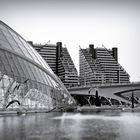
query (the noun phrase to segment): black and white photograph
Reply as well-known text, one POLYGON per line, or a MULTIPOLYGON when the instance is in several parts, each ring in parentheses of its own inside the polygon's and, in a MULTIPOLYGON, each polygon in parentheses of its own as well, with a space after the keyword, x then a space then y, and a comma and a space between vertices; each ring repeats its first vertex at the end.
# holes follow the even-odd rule
POLYGON ((0 140, 140 140, 140 61, 140 0, 0 0, 0 140))

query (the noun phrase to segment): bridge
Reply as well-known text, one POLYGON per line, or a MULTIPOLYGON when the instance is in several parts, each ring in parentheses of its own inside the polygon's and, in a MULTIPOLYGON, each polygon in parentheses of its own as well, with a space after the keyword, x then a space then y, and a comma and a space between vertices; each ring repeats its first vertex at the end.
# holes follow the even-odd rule
POLYGON ((98 92, 98 96, 99 95, 101 100, 103 100, 104 104, 108 104, 110 105, 114 104, 115 101, 119 102, 119 104, 130 104, 131 102, 131 97, 133 92, 135 99, 135 103, 139 104, 140 102, 140 82, 136 82, 138 83, 132 83, 114 84, 97 84, 89 86, 84 87, 75 87, 68 89, 68 90, 73 97, 79 101, 77 102, 82 102, 80 101, 84 99, 87 100, 83 102, 85 103, 80 103, 82 104, 86 104, 85 102, 89 103, 89 104, 93 104, 96 92, 98 92))

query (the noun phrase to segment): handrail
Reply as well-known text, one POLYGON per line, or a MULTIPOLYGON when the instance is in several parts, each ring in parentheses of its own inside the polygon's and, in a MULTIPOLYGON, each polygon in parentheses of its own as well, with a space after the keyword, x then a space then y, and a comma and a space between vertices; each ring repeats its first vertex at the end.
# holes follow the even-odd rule
POLYGON ((82 85, 68 88, 69 91, 69 89, 82 88, 87 88, 85 87, 89 88, 94 86, 95 87, 108 86, 116 86, 129 85, 138 85, 139 84, 140 86, 140 82, 132 82, 128 83, 103 83, 95 84, 97 83, 90 85, 86 85, 88 86, 82 85))

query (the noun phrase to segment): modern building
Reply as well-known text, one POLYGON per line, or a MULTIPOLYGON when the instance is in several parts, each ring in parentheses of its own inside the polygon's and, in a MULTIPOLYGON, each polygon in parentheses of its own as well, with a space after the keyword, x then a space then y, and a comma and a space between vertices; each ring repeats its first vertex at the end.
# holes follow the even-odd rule
POLYGON ((80 48, 79 52, 80 60, 79 59, 80 63, 80 85, 89 85, 103 83, 129 83, 129 75, 119 63, 118 60, 118 49, 116 48, 112 48, 112 50, 110 50, 106 49, 103 45, 103 48, 94 48, 94 45, 92 44, 88 46, 90 47, 86 49, 84 49, 80 48))
POLYGON ((32 108, 40 108, 51 109, 54 107, 64 105, 70 105, 74 103, 74 101, 65 87, 58 77, 57 77, 49 66, 39 54, 36 50, 32 48, 30 44, 25 41, 20 35, 7 25, 1 21, 0 22, 0 108, 7 108, 8 106, 13 108, 18 106, 17 103, 23 107, 27 109, 32 108))
POLYGON ((60 42, 55 43, 57 44, 48 44, 48 43, 43 45, 39 44, 33 44, 33 42, 29 41, 29 42, 38 52, 41 55, 51 68, 55 74, 59 75, 58 76, 66 87, 68 88, 73 87, 78 85, 78 78, 77 71, 72 60, 70 55, 66 47, 62 47, 62 43, 60 42))

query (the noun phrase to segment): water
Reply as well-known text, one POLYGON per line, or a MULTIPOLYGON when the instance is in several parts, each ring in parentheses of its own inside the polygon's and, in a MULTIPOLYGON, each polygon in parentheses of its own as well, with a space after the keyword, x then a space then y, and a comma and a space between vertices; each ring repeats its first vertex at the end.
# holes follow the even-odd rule
POLYGON ((140 138, 140 113, 133 112, 125 113, 127 112, 119 113, 121 112, 92 113, 88 114, 72 113, 68 113, 52 112, 54 113, 44 114, 30 114, 23 116, 0 116, 0 140, 139 140, 140 138))

